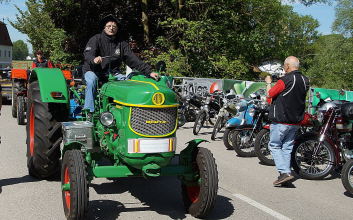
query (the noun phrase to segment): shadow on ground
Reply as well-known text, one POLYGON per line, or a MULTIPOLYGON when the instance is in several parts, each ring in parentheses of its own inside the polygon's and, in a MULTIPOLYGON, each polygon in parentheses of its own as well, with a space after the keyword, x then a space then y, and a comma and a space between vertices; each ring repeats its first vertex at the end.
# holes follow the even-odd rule
POLYGON ((41 181, 28 175, 26 175, 26 176, 10 178, 6 179, 0 179, 0 187, 2 190, 0 191, 2 191, 4 186, 14 185, 17 184, 23 183, 34 182, 41 181))
MULTIPOLYGON (((161 215, 165 215, 173 219, 182 219, 186 218, 186 215, 182 200, 180 185, 179 181, 174 177, 160 177, 160 178, 148 180, 141 178, 118 179, 113 182, 109 182, 100 184, 90 184, 98 194, 116 194, 128 192, 141 202, 134 203, 122 203, 118 201, 106 200, 98 200, 90 201, 90 211, 89 213, 90 219, 115 219, 123 212, 146 211, 154 211, 161 215)), ((216 203, 214 208, 207 219, 228 219, 234 212, 234 208, 229 198, 219 195, 216 200, 216 203)))

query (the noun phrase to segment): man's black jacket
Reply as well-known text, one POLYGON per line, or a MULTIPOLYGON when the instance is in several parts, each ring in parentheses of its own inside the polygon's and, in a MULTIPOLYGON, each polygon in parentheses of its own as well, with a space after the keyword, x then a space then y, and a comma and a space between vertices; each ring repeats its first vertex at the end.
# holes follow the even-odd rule
POLYGON ((108 73, 109 69, 109 63, 111 58, 111 72, 114 73, 119 72, 122 61, 131 68, 139 71, 148 76, 151 72, 151 67, 147 64, 140 60, 131 50, 127 42, 119 39, 117 36, 109 36, 103 31, 102 33, 94 35, 88 42, 84 51, 84 58, 83 73, 89 71, 93 71, 98 75, 104 73, 108 73), (110 58, 103 59, 103 62, 99 64, 95 64, 93 61, 96 56, 106 57, 104 56, 114 56, 110 58))

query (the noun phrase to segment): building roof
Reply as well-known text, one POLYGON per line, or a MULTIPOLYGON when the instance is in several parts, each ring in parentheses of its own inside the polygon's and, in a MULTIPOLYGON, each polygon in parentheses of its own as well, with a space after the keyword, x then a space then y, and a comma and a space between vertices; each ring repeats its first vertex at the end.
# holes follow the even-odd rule
POLYGON ((6 24, 0 21, 0 45, 10 46, 14 46, 13 45, 10 38, 7 27, 6 28, 6 24))

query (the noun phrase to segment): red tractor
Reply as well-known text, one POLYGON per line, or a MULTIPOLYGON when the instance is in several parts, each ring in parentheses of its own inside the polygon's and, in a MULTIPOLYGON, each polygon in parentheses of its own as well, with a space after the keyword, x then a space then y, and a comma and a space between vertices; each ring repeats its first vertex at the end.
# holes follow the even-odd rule
POLYGON ((27 86, 28 70, 24 69, 12 69, 11 73, 12 85, 12 116, 16 118, 19 125, 24 125, 26 116, 25 114, 26 110, 27 90, 27 86))

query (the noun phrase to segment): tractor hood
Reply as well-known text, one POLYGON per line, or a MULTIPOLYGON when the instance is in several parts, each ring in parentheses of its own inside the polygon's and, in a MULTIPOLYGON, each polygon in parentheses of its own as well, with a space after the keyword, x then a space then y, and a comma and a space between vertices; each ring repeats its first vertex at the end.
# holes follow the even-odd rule
POLYGON ((160 81, 158 82, 148 78, 142 77, 136 79, 135 76, 133 80, 115 81, 109 82, 103 85, 101 92, 104 95, 113 98, 114 102, 118 104, 126 106, 147 107, 176 107, 178 104, 176 99, 176 95, 173 90, 166 86, 165 82, 160 81))

